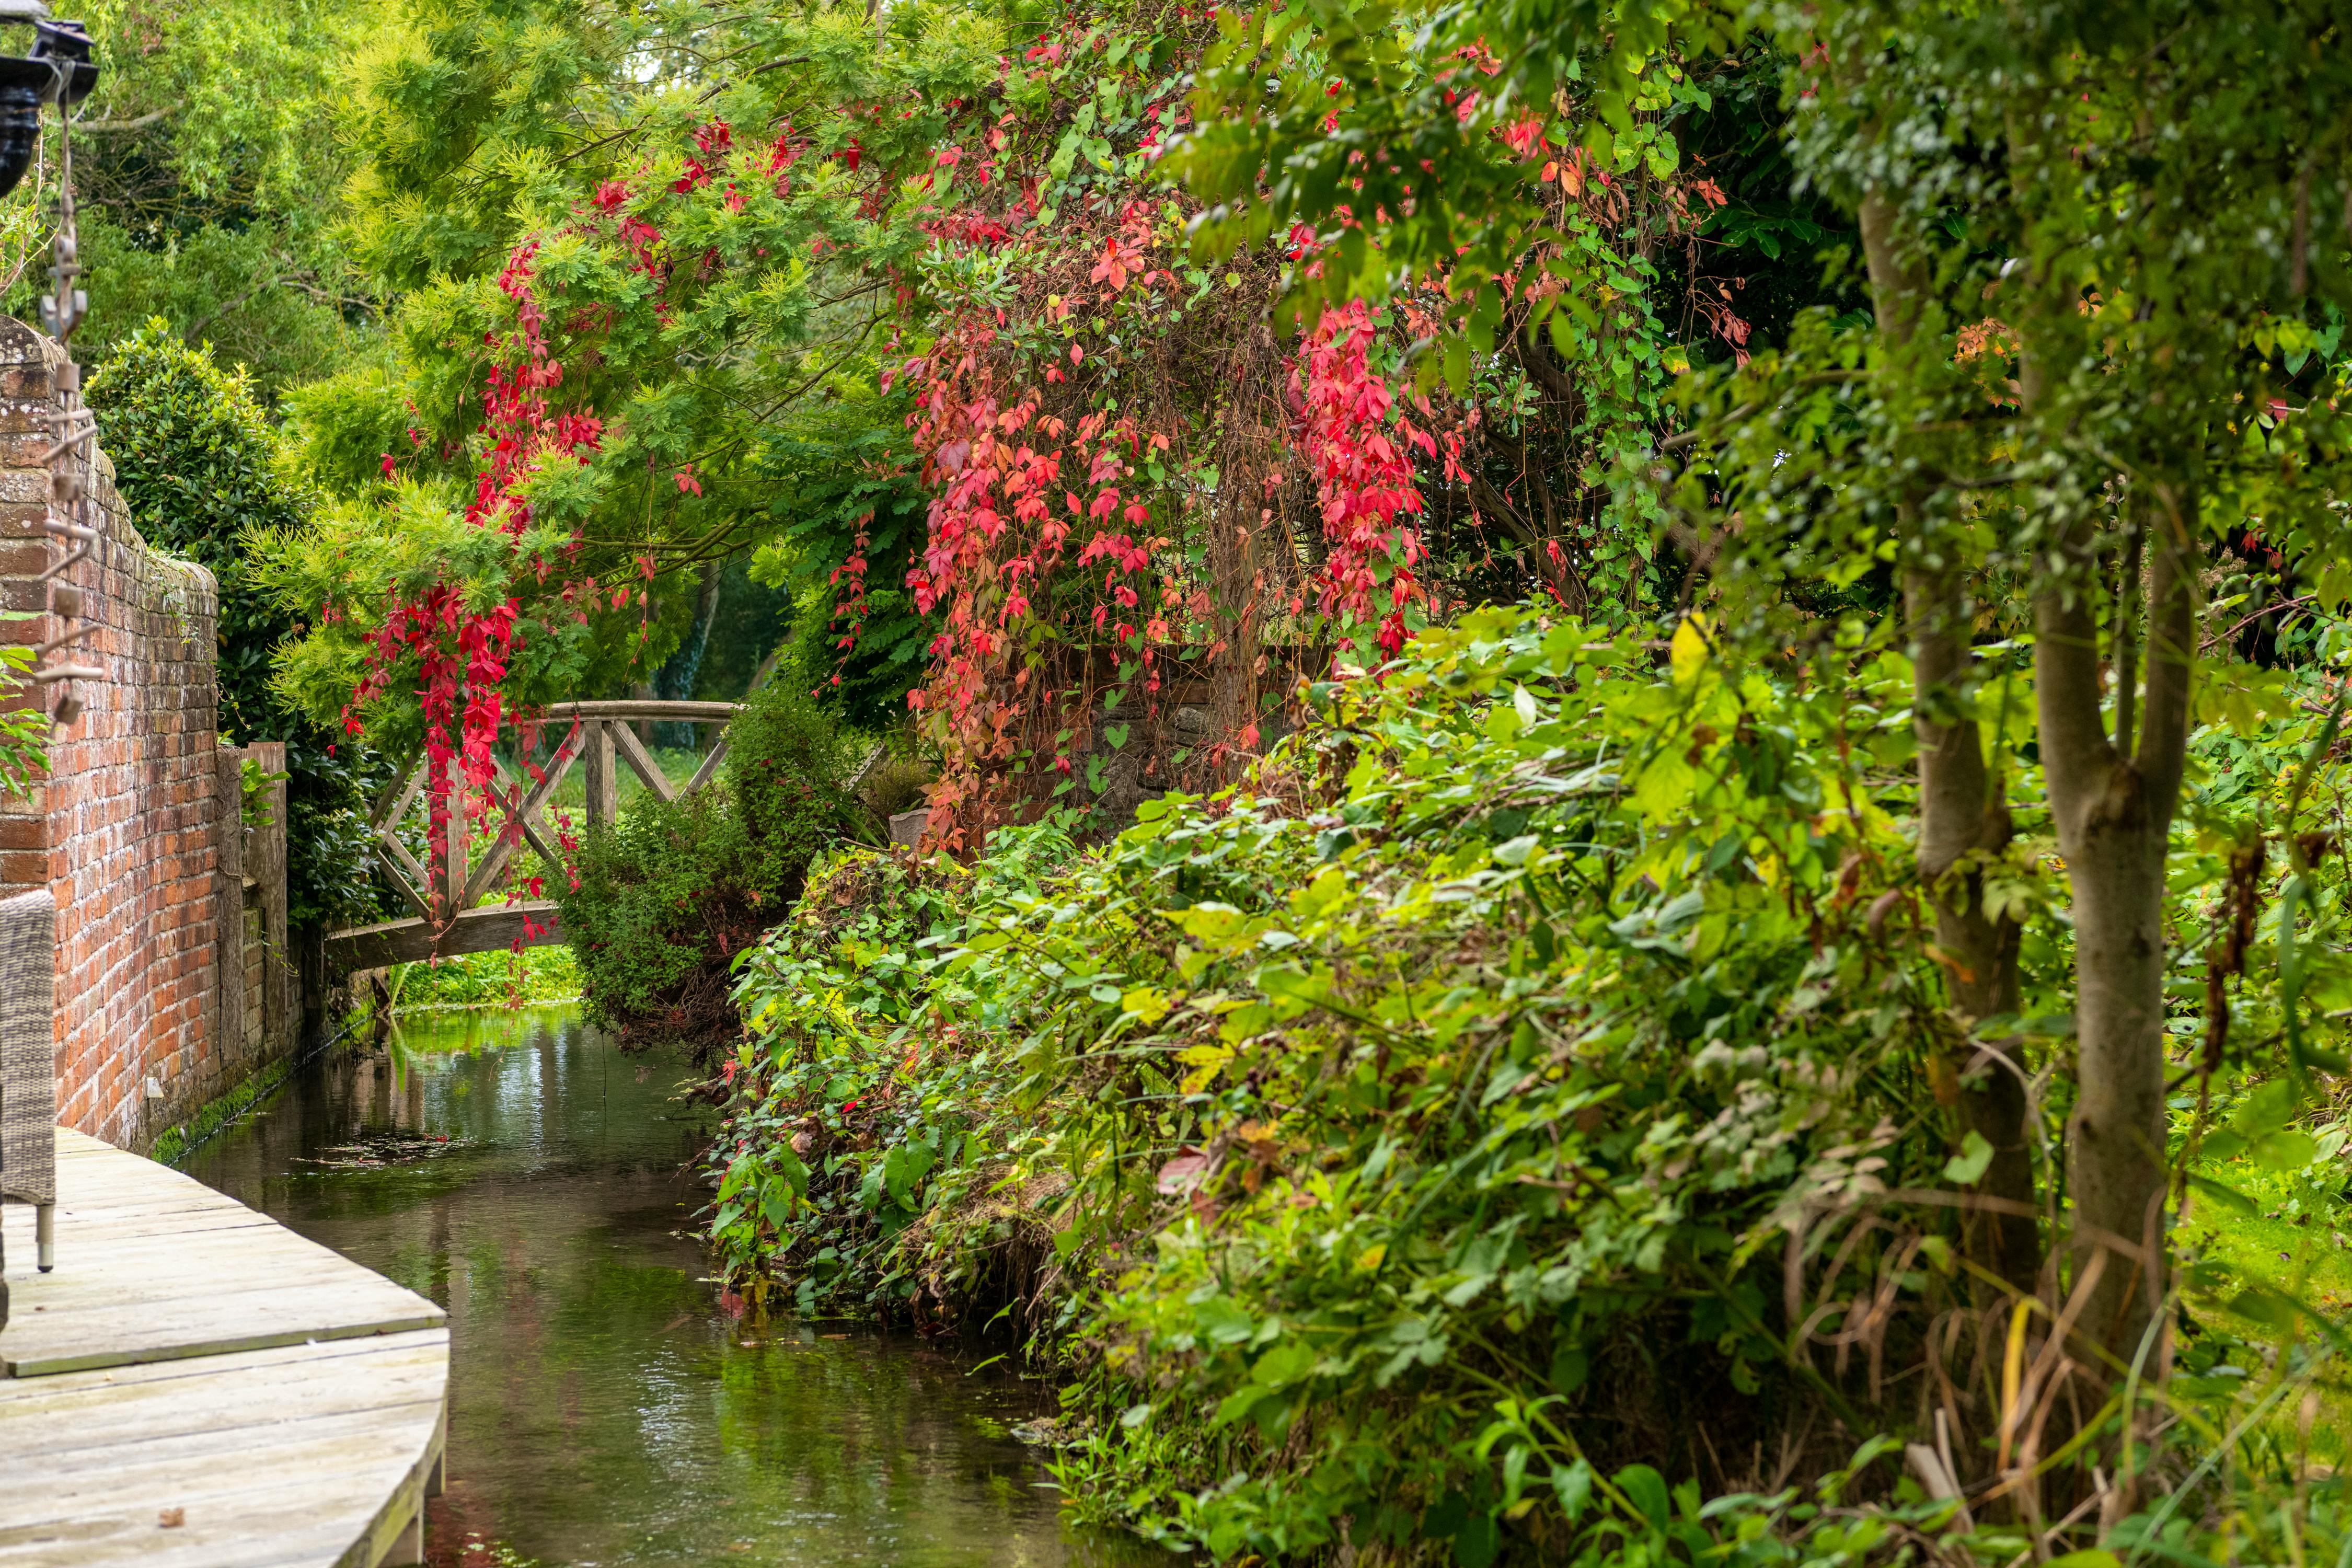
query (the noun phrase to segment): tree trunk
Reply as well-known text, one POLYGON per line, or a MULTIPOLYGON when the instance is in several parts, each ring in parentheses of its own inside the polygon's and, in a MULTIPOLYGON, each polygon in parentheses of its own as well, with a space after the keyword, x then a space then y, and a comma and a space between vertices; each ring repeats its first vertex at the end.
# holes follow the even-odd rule
MULTIPOLYGON (((1935 911, 1937 946, 1945 955, 1951 1005, 1964 1024, 2016 1014, 2021 1006, 2018 922, 1985 913, 1982 870, 1959 865, 1971 853, 2000 853, 2012 836, 1998 778, 1985 766, 1979 726, 1970 719, 1937 724, 1929 717, 1960 699, 1972 658, 1965 637, 1969 605, 1956 573, 1914 572, 1906 580, 1906 605, 1915 663, 1921 798, 1918 868, 1935 911)), ((2036 1289, 2042 1261, 2021 1038, 2013 1034, 2002 1041, 1968 1047, 1952 1065, 1961 1129, 1982 1137, 1993 1152, 1973 1190, 1985 1205, 1969 1213, 1963 1230, 1967 1256, 2022 1295, 2036 1289)))
MULTIPOLYGON (((2084 1307, 2084 1328, 2122 1363, 2137 1355, 2164 1288, 2163 1203, 2166 1194, 2164 1077, 2165 862, 2184 763, 2195 655, 2193 499, 2182 487, 2157 484, 2154 496, 2134 496, 2150 531, 2146 693, 2117 692, 2118 739, 2131 737, 2130 713, 2139 708, 2136 748, 2127 753, 2105 734, 2100 714, 2101 672, 2088 562, 2079 551, 2037 596, 2037 659, 2042 747, 2050 802, 2074 892, 2077 983, 2078 1100, 2069 1136, 2078 1280, 2101 1251, 2108 1254, 2084 1307)), ((2122 585, 2136 601, 2138 584, 2122 585)))
MULTIPOLYGON (((665 700, 692 700, 719 604, 724 561, 715 560, 704 563, 699 578, 694 620, 680 646, 656 672, 654 684, 658 696, 665 700)), ((697 727, 682 721, 656 725, 654 731, 658 744, 687 750, 697 745, 697 727)))
MULTIPOLYGON (((1965 1025, 2019 1011, 2018 923, 1983 911, 1981 870, 1960 864, 1974 852, 2000 852, 2012 836, 1998 778, 1986 768, 1979 726, 1970 718, 1974 603, 1956 558, 1958 542, 1926 539, 1917 498, 1898 501, 1898 526, 1916 562, 1905 577, 1905 612, 1915 670, 1915 707, 1921 796, 1918 870, 1936 913, 1937 944, 1947 959, 1952 1008, 1965 1025)), ((1952 1066, 1961 1131, 1981 1136, 1994 1152, 1974 1191, 1987 1205, 1968 1214, 1963 1235, 1968 1257, 2021 1293, 2035 1289, 2041 1260, 2025 1090, 2014 1037, 2001 1045, 1969 1047, 1952 1066)), ((1898 243, 1892 206, 1874 189, 1863 200, 1858 213, 1880 334, 1897 352, 1908 348, 1917 328, 1926 284, 1898 243)))
MULTIPOLYGON (((1255 539, 1259 527, 1274 525, 1244 515, 1236 507, 1229 522, 1211 540, 1209 565, 1217 584, 1213 604, 1213 626, 1220 649, 1211 667, 1214 747, 1225 752, 1216 773, 1222 783, 1236 779, 1264 746, 1258 725, 1259 603, 1263 589, 1255 539)), ((1264 489, 1260 485, 1247 488, 1252 500, 1264 489)))

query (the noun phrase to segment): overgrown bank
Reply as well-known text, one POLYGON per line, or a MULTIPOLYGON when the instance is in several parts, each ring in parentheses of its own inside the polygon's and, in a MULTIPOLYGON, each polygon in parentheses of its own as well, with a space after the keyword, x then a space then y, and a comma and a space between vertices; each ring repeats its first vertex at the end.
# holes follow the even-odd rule
MULTIPOLYGON (((2269 1268, 2177 1237, 2183 1324, 2168 1386, 2150 1377, 2101 1408, 2045 1325, 2074 1298, 2051 1279, 2040 1297, 2006 1293, 1974 1263, 1989 1148, 1959 1122, 1953 1086, 1973 1054, 1913 872, 1916 795, 1907 662, 1858 638, 1803 667, 1728 668, 1687 625, 1663 670, 1642 643, 1516 612, 1482 612, 1417 640, 1384 679, 1315 688, 1318 721, 1239 794, 1153 805, 1111 846, 1082 855, 1047 826, 1003 832, 976 867, 853 849, 824 863, 793 919, 747 958, 714 1237, 732 1275, 801 1312, 879 1313, 973 1335, 1008 1308, 1029 1351, 1069 1374, 1061 1470, 1071 1508, 1226 1558, 1514 1561, 1575 1557, 2000 1561, 2104 1539, 2194 1562, 2210 1531, 2240 1531, 2237 1561, 2340 1549, 2339 1484, 2308 1469, 2342 1438, 2278 1413, 2332 1397, 2332 1326, 2300 1305, 2309 1258, 2269 1268), (2101 1521, 2113 1472, 2091 1467, 2130 1404, 2140 1436, 2134 1507, 2101 1521), (1935 1478, 1882 1435, 1919 1441, 1978 1501, 1930 1499, 1935 1478)), ((2275 1061, 2185 1085, 2179 1135, 2205 1142, 2197 1212, 2226 1214, 2267 1162, 2336 1204, 2344 1168, 2298 1134, 2293 1081, 2275 1061), (2242 1132, 2198 1112, 2268 1081, 2242 1132)), ((1993 881, 2028 923, 2022 1013, 1980 1026, 2025 1031, 2037 1133, 2062 1232, 2069 936, 2035 822, 1993 881)), ((2209 922, 2228 879, 2224 842, 2276 804, 2244 756, 2307 744, 2321 721, 2287 704, 2199 734, 2205 779, 2173 853, 2173 919, 2209 922)), ((2299 895, 2332 931, 2343 879, 2332 861, 2299 895)), ((2309 998, 2341 986, 2339 960, 2302 946, 2309 998)), ((1983 696, 1989 712, 2029 696, 2021 668, 1983 696)), ((2242 1019, 2280 1000, 2252 964, 2242 1019)))

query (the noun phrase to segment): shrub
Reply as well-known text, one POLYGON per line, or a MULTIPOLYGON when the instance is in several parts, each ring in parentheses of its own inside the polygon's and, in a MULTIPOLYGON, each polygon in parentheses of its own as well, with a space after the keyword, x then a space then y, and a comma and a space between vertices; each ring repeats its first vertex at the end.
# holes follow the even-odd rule
POLYGON ((730 963, 786 913, 800 893, 810 859, 840 837, 867 831, 866 817, 845 786, 853 749, 826 716, 796 691, 772 687, 761 692, 726 731, 729 754, 717 784, 676 804, 643 795, 614 824, 591 826, 572 872, 555 889, 562 928, 578 959, 583 1007, 591 1020, 616 1030, 626 1047, 670 1040, 708 1051, 739 1032, 729 994, 730 963))
POLYGON ((1780 692, 1709 669, 1658 679, 1646 649, 1503 617, 1425 640, 1383 683, 1328 689, 1291 771, 1213 802, 1154 801, 1116 842, 1031 886, 989 875, 947 880, 927 939, 890 924, 912 901, 884 877, 831 877, 874 926, 814 907, 747 961, 741 1099, 717 1218, 730 1265, 776 1272, 803 1303, 872 1304, 938 1322, 971 1321, 1010 1288, 1047 1353, 1076 1358, 1068 1489, 1090 1510, 1224 1558, 1454 1537, 1469 1561, 1511 1512, 1521 1542, 1557 1546, 1572 1520, 1518 1505, 1642 1458, 1684 1466, 1695 1419, 1745 1452, 1807 1401, 1861 1402, 1797 1373, 1765 1308, 1780 1292, 1780 1253, 1764 1249, 1790 1195, 1882 1170, 1870 1184, 1934 1186, 1949 1151, 1944 1128, 1902 1114, 1925 1073, 1927 964, 1869 926, 1873 873, 1903 853, 1868 766, 1884 738, 1839 695, 1780 692), (1868 975, 1877 1006, 1855 1016, 1821 1002, 1868 975))
POLYGON ((772 875, 796 874, 844 827, 859 820, 859 808, 846 786, 865 750, 841 730, 834 718, 796 689, 773 681, 748 700, 744 710, 726 729, 728 753, 723 771, 730 794, 739 804, 772 875))
POLYGON ((303 629, 257 579, 256 552, 310 523, 316 497, 284 473, 278 443, 245 370, 225 371, 207 349, 191 348, 156 319, 119 342, 90 383, 89 398, 100 417, 103 447, 114 463, 118 488, 142 537, 157 547, 205 566, 220 587, 217 645, 221 734, 240 742, 281 739, 288 744, 289 916, 297 927, 370 917, 379 911, 369 874, 372 841, 366 805, 383 773, 373 755, 297 711, 273 686, 274 659, 280 644, 303 629))
MULTIPOLYGON (((2032 1313, 1970 1271, 1969 1193, 1990 1157, 1953 1109, 1970 1049, 1913 895, 1906 668, 1858 648, 1823 681, 1737 668, 1686 628, 1663 670, 1641 640, 1484 610, 1418 638, 1381 678, 1318 687, 1318 721, 1242 791, 1149 803, 1117 840, 1037 877, 996 863, 1028 845, 1014 835, 969 870, 901 855, 828 861, 814 898, 747 959, 713 1237, 731 1274, 815 1310, 881 1310, 933 1330, 986 1323, 1009 1298, 1037 1356, 1068 1370, 1057 1475, 1075 1510, 1228 1561, 1900 1563, 1923 1537, 1952 1565, 2143 1539, 2184 1563, 2221 1527, 2264 1537, 2214 1561, 2337 1561, 2347 1511, 2295 1450, 2341 1461, 2315 1412, 2336 1334, 2306 1307, 2297 1246, 2320 1255, 2340 1205, 2342 1130, 2297 1131, 2291 1074, 2223 1110, 2194 1182, 2209 1256, 2186 1264, 2172 1377, 2142 1381, 2140 1483, 2102 1522, 2087 1502, 2111 1484, 2083 1460, 2119 1417, 2016 1384, 2032 1313), (1927 1500, 1882 1431, 1942 1444, 1979 1512, 1927 1500), (2080 1441, 2032 1450, 2000 1443, 2024 1408, 2080 1425, 2080 1441), (2002 1498, 2053 1502, 2026 1531, 2002 1498)), ((2277 784, 2225 730, 2200 735, 2201 845, 2184 831, 2174 852, 2182 923, 2214 924, 2235 807, 2277 784)), ((1986 873, 2033 921, 2018 1028, 2060 1041, 2070 932, 2050 911, 2051 868, 2027 856, 1986 873)), ((2302 962, 2330 1008, 2339 1002, 2340 857, 2329 856, 2302 962)), ((2252 967, 2239 1003, 2250 1034, 2270 1030, 2279 1001, 2252 967)), ((2326 752, 2334 720, 2297 707, 2293 734, 2326 752)), ((2063 1127, 2069 1100, 2044 1078, 2039 1127, 2063 1127)))
POLYGON ((947 955, 1008 899, 1035 895, 1044 877, 1076 858, 1075 846, 1055 826, 999 829, 981 866, 968 870, 946 856, 851 847, 812 868, 806 897, 744 963, 740 1001, 763 1047, 719 1139, 712 1158, 725 1170, 712 1232, 727 1271, 759 1300, 781 1275, 799 1313, 907 1317, 933 1331, 985 1319, 1008 1301, 1031 1304, 1055 1256, 1047 1206, 1067 1185, 1046 1161, 1042 1181, 1004 1178, 1043 1153, 1050 1117, 1015 1091, 1022 1073, 1014 1054, 981 1034, 936 1039, 922 1025, 947 955))
POLYGON ((895 755, 877 762, 859 786, 858 795, 865 805, 879 821, 923 805, 937 771, 920 758, 895 755))

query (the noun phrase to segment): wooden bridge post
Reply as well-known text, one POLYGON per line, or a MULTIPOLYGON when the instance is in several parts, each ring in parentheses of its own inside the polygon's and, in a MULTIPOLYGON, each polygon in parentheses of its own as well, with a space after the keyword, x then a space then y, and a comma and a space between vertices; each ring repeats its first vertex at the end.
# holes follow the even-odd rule
POLYGON ((470 825, 466 811, 467 793, 462 771, 453 769, 450 776, 446 857, 443 868, 442 892, 446 903, 445 917, 452 921, 466 909, 465 893, 467 881, 467 864, 470 825))
POLYGON ((616 747, 606 721, 600 719, 583 720, 584 730, 583 761, 585 789, 585 812, 588 824, 611 824, 616 820, 618 787, 616 747))

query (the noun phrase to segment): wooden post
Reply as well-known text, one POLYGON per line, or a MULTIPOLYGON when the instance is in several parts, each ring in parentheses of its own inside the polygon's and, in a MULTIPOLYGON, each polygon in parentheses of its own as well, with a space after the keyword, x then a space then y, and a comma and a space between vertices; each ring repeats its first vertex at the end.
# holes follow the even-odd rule
MULTIPOLYGON (((270 786, 265 802, 269 820, 248 831, 247 838, 246 873, 257 882, 263 926, 262 1021, 265 1054, 282 1053, 291 1046, 294 984, 289 915, 287 837, 289 816, 288 781, 280 776, 270 786)), ((248 746, 247 752, 268 775, 287 773, 285 742, 264 742, 248 746)))
POLYGON ((305 1049, 323 1038, 329 1016, 329 993, 332 981, 327 963, 326 931, 322 925, 309 924, 295 935, 295 979, 300 1000, 300 1030, 298 1044, 305 1049))
POLYGON ((583 757, 586 789, 586 815, 588 823, 610 825, 617 816, 617 761, 614 742, 604 720, 592 719, 584 721, 585 737, 583 757))
POLYGON ((441 890, 445 900, 444 921, 453 921, 465 910, 464 897, 467 876, 467 858, 470 826, 467 815, 467 793, 462 771, 452 767, 447 799, 447 825, 441 890))
POLYGON ((242 763, 245 753, 236 747, 219 745, 216 750, 216 847, 214 918, 215 941, 215 1029, 208 1061, 183 1063, 182 1072, 192 1071, 197 1092, 186 1101, 190 1109, 219 1092, 226 1073, 243 1059, 245 1047, 244 879, 242 807, 242 763))

